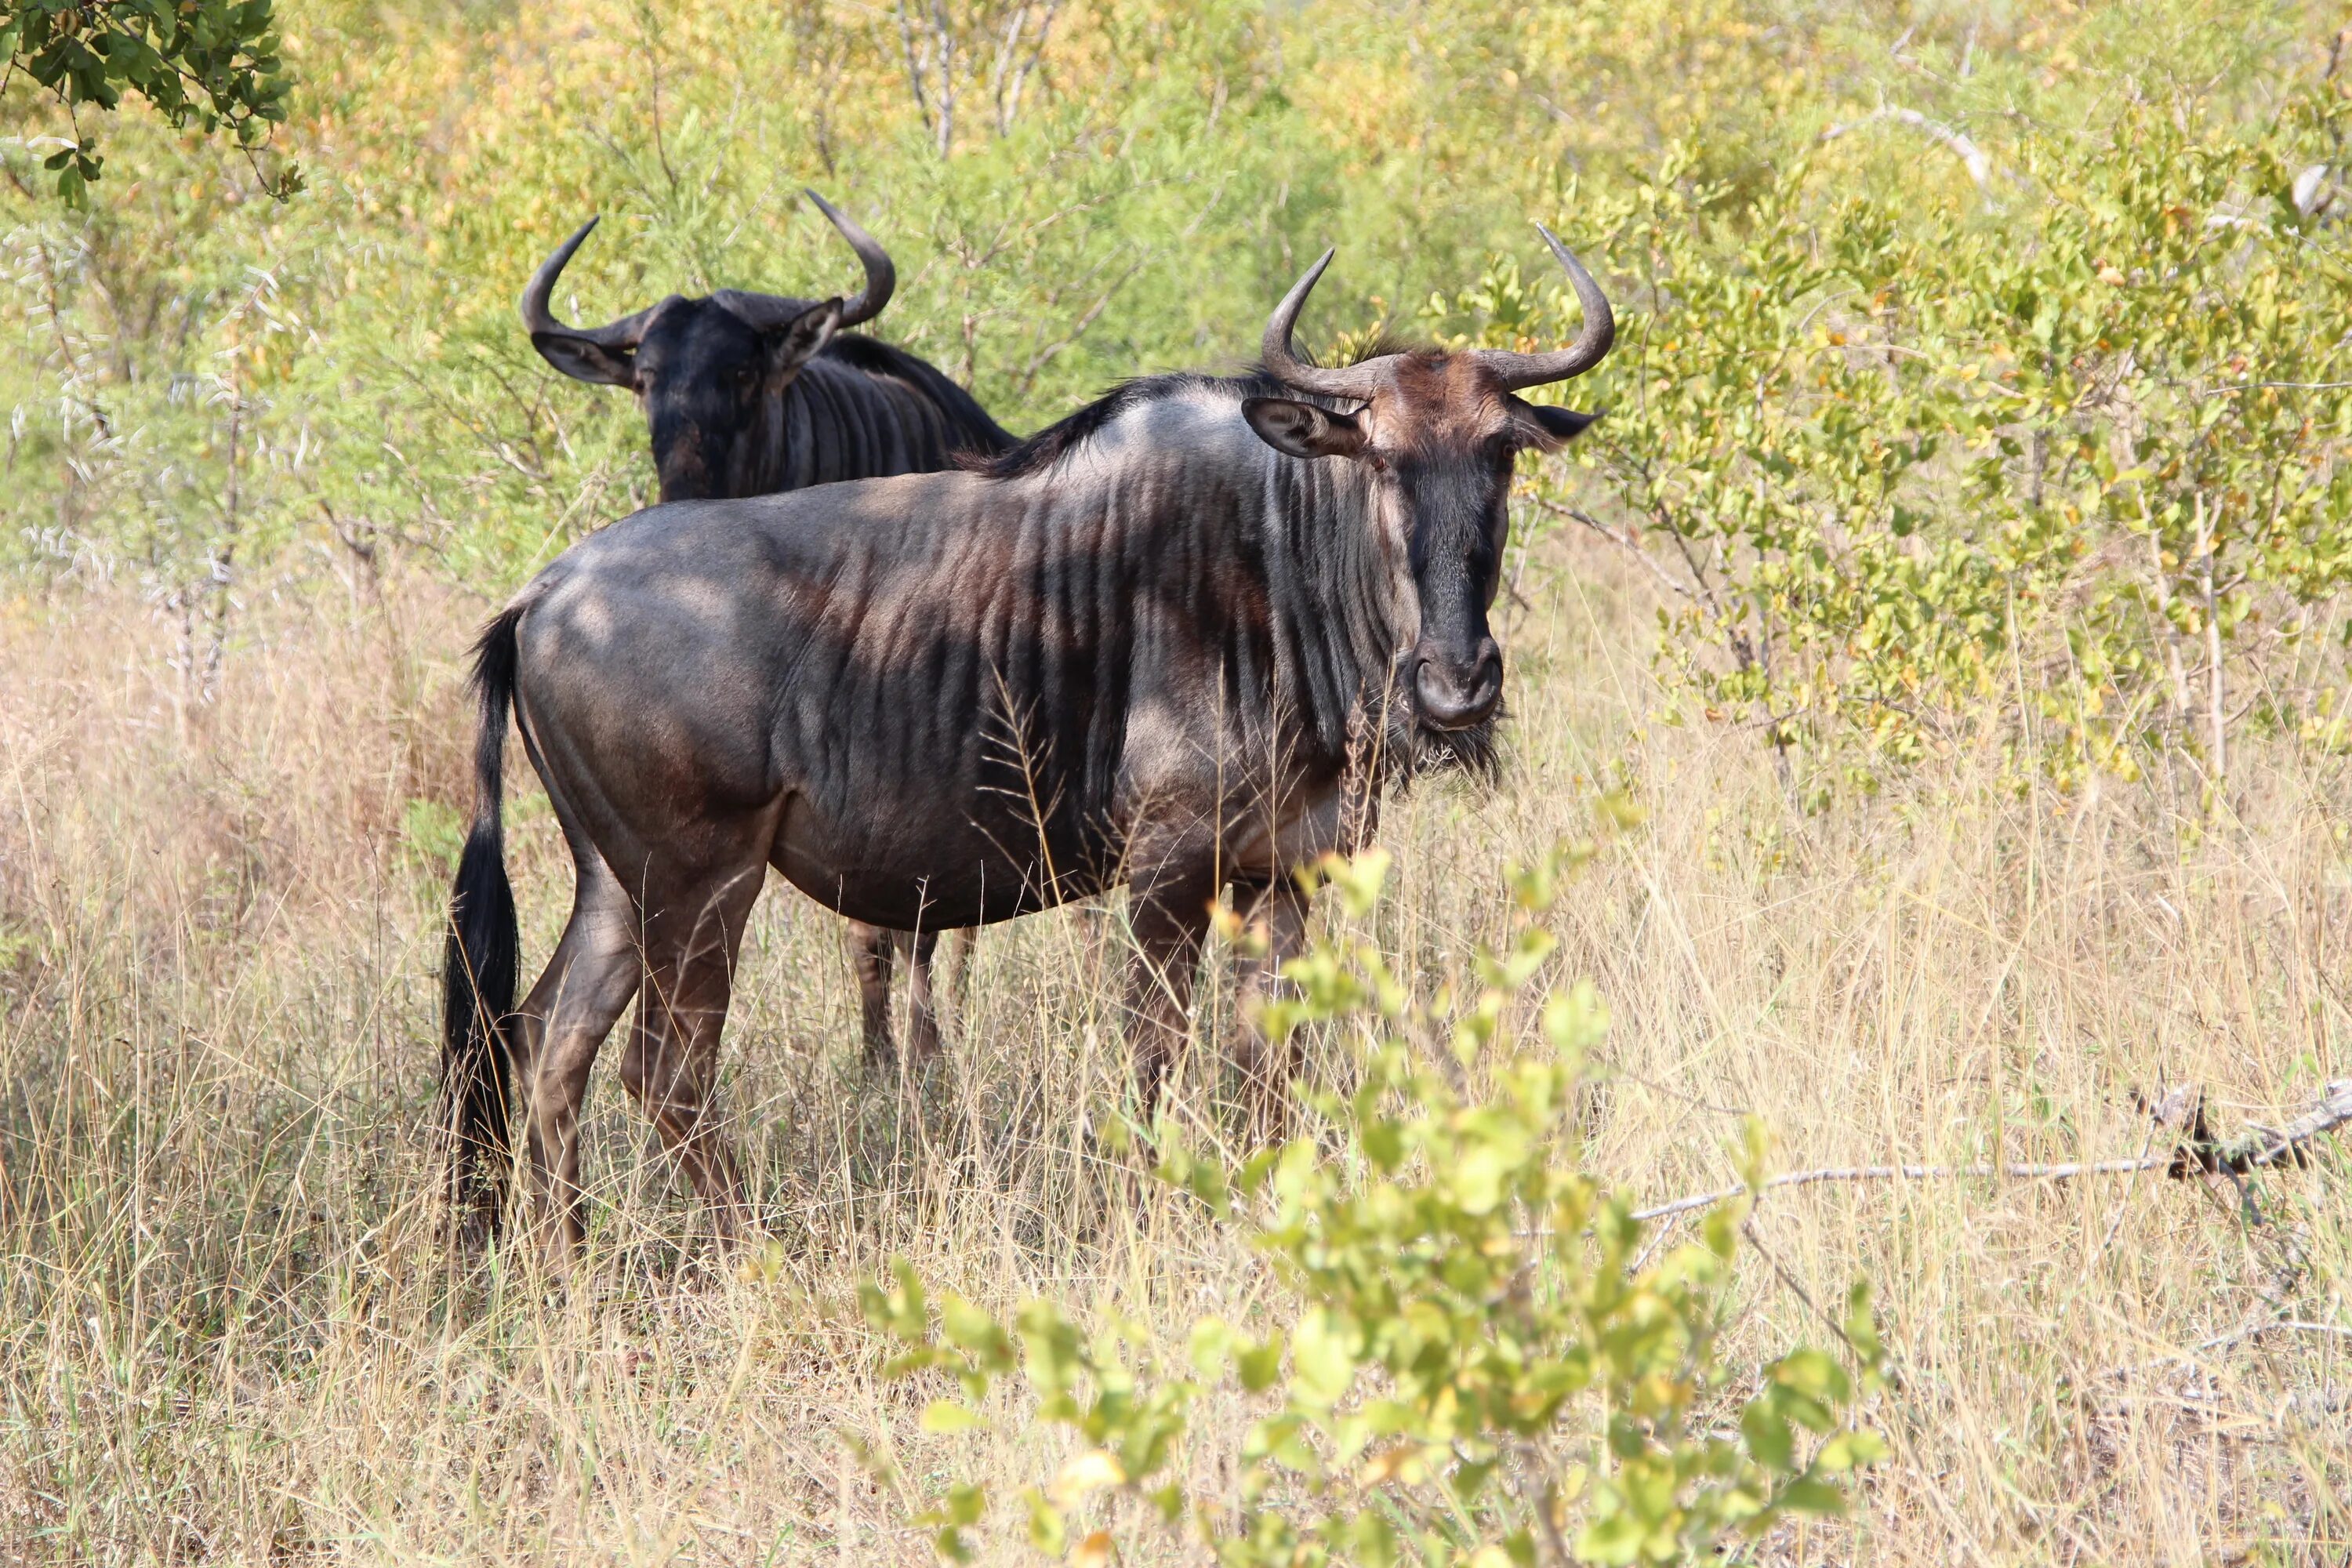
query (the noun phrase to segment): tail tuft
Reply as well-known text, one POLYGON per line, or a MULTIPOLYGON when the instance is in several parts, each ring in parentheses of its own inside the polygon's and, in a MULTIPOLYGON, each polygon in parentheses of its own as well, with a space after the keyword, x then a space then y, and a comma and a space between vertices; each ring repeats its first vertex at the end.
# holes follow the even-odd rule
POLYGON ((519 933, 511 888, 503 864, 502 781, 505 734, 516 681, 520 609, 509 609, 490 623, 477 644, 474 682, 482 713, 476 751, 477 811, 452 885, 444 975, 444 1067, 441 1118, 452 1218, 465 1238, 486 1240, 496 1234, 502 1215, 509 1152, 511 1077, 508 1027, 518 983, 519 933))

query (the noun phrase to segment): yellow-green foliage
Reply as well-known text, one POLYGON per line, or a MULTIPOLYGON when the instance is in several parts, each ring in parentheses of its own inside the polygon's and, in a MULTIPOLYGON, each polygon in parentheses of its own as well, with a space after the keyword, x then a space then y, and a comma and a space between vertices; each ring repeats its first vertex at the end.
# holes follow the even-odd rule
MULTIPOLYGON (((1582 209, 1641 279, 1627 348, 1601 384, 1616 415, 1581 451, 1613 509, 1561 475, 1549 507, 1634 548, 1647 531, 1670 601, 1661 645, 1715 718, 1738 718, 1868 787, 1889 767, 1991 733, 2068 783, 2098 770, 2137 777, 2150 753, 2179 742, 2220 781, 2229 730, 2243 716, 2340 744, 2334 654, 2352 561, 2346 451, 2352 283, 2325 214, 2347 198, 2331 156, 2351 102, 2334 84, 2294 83, 2257 125, 2227 119, 2205 91, 2169 82, 2095 129, 2027 125, 1968 151, 1987 160, 1980 204, 1921 204, 1906 192, 1857 189, 1811 153, 1771 170, 1748 190, 1702 177, 1694 148, 1582 209)), ((1436 316, 1492 300, 1488 336, 1546 336, 1565 329, 1559 289, 1530 290, 1507 268, 1436 316)), ((1807 781, 1815 799, 1833 782, 1826 766, 1807 781)))
MULTIPOLYGON (((642 434, 627 399, 561 382, 530 353, 510 304, 528 268, 587 213, 608 215, 559 301, 593 317, 730 284, 808 292, 841 277, 846 257, 796 193, 816 184, 888 241, 905 280, 882 330, 968 380, 1008 425, 1031 428, 1121 375, 1246 360, 1269 302, 1323 243, 1342 252, 1311 330, 1357 342, 1383 323, 1446 339, 1545 338, 1570 328, 1526 224, 1545 218, 1589 257, 1625 304, 1623 348, 1578 395, 1612 410, 1597 437, 1534 478, 1542 500, 1643 551, 1672 586, 1660 652, 1704 711, 1781 745, 1803 799, 1875 786, 1930 750, 1992 744, 2071 784, 2099 772, 2221 784, 2230 733, 2246 722, 2343 743, 2334 643, 2347 560, 2339 448, 2347 437, 2345 78, 2322 6, 1817 7, 1746 0, 1534 6, 1450 0, 1402 7, 987 0, 920 7, 548 0, 502 11, 322 0, 289 19, 283 52, 301 80, 281 142, 316 183, 293 203, 259 200, 254 171, 134 114, 107 131, 121 154, 94 212, 68 214, 48 190, 39 135, 0 148, 15 193, 0 193, 0 400, 11 412, 0 558, 30 577, 130 576, 205 643, 231 636, 237 574, 290 548, 411 555, 491 591, 647 495, 642 434)), ((7 102, 38 129, 48 99, 21 79, 7 102)))
MULTIPOLYGON (((1022 1491, 1027 1540, 1039 1552, 1108 1562, 1126 1531, 1097 1528, 1103 1489, 1144 1500, 1161 1529, 1193 1535, 1229 1568, 1610 1563, 1701 1561, 1730 1535, 1760 1535, 1785 1515, 1843 1512, 1842 1478, 1885 1451, 1877 1435, 1850 1424, 1857 1380, 1835 1356, 1799 1347, 1756 1371, 1745 1400, 1721 1352, 1746 1203, 1716 1207, 1694 1239, 1658 1256, 1628 1201, 1583 1168, 1578 1103, 1595 1087, 1586 1060, 1606 1037, 1606 1014, 1590 985, 1525 995, 1557 943, 1541 924, 1564 867, 1590 858, 1580 847, 1509 879, 1521 921, 1507 949, 1477 954, 1475 986, 1418 987, 1369 943, 1324 942, 1284 968, 1297 993, 1268 1003, 1258 1023, 1280 1040, 1307 1026, 1337 1031, 1355 1071, 1352 1092, 1315 1094, 1313 1128, 1238 1166, 1172 1148, 1159 1179, 1198 1197, 1221 1226, 1240 1228, 1286 1287, 1259 1322, 1192 1321, 1182 1364, 1154 1363, 1151 1331, 1112 1325, 1091 1335, 1053 1301, 1032 1300, 1006 1325, 957 1295, 942 1298, 937 1322, 915 1269, 862 1293, 867 1319, 907 1344, 893 1371, 952 1374, 969 1402, 934 1401, 923 1426, 942 1435, 977 1426, 994 1384, 1016 1377, 1026 1388, 1011 1416, 1068 1428, 1081 1446, 1048 1485, 1022 1491), (1238 1509, 1191 1493, 1182 1478, 1203 1468, 1187 1411, 1227 1379, 1259 1409, 1215 1474, 1240 1473, 1238 1509), (1539 1009, 1538 1047, 1504 1051, 1506 1010, 1539 1009)), ((925 1516, 945 1554, 965 1561, 992 1500, 980 1483, 951 1484, 925 1516)), ((1321 868, 1351 920, 1371 915, 1390 861, 1381 852, 1321 868)), ((1864 1384, 1876 1384, 1882 1359, 1864 1284, 1855 1284, 1841 1334, 1864 1384)), ((1750 1127, 1748 1181, 1762 1177, 1764 1132, 1750 1127)))
POLYGON ((287 195, 301 188, 298 171, 286 163, 266 173, 256 150, 266 146, 274 125, 284 121, 289 80, 278 52, 270 0, 11 0, 0 5, 0 54, 9 71, 45 91, 75 131, 40 158, 42 168, 55 173, 58 195, 70 206, 81 206, 104 162, 81 118, 121 108, 126 92, 172 124, 209 133, 226 128, 233 144, 256 155, 255 173, 273 194, 287 195))
MULTIPOLYGON (((1640 1256, 1620 1196, 1720 1188, 1725 1127, 1763 1110, 1790 1163, 2113 1156, 2147 1146, 2135 1091, 2203 1080, 2231 1121, 2294 1104, 2341 1069, 2347 513, 2347 45, 2320 4, 1795 5, 1794 0, 311 0, 276 17, 296 85, 273 145, 310 184, 281 203, 235 151, 129 106, 80 211, 47 166, 76 133, 37 81, 0 91, 0 1557, 906 1562, 905 1514, 937 1496, 945 1528, 1052 1476, 987 1546, 1196 1562, 1196 1524, 1244 1563, 1310 1549, 1528 1554, 1549 1525, 1597 1556, 1688 1549, 1858 1455, 1840 1361, 1790 1352, 1847 1279, 1871 1277, 1911 1377, 1869 1412, 1892 1452, 1854 1488, 1855 1522, 1783 1519, 1755 1552, 1842 1561, 2301 1561, 2345 1535, 2343 1154, 2259 1184, 2270 1221, 2175 1183, 1823 1190, 1662 1258, 1640 1256), (1426 790, 1391 813, 1400 871, 1377 949, 1322 947, 1298 971, 1323 1152, 1238 1169, 1214 1147, 1214 1081, 1188 1086, 1193 1142, 1132 1205, 1099 1152, 1123 1088, 1116 936, 1061 915, 985 934, 934 1103, 848 1074, 853 1009, 832 921, 772 896, 746 952, 728 1081, 779 1242, 738 1279, 703 1280, 619 1093, 599 1083, 597 1228, 577 1295, 510 1275, 450 1289, 423 1205, 442 878, 466 790, 456 660, 484 603, 650 491, 637 411, 544 368, 513 313, 530 268, 591 211, 605 215, 557 305, 587 319, 728 285, 815 293, 855 275, 802 186, 840 200, 901 263, 883 334, 938 361, 1023 431, 1127 374, 1246 361, 1272 301, 1325 243, 1340 248, 1307 329, 1315 341, 1551 342, 1575 324, 1528 222, 1560 231, 1622 302, 1617 355, 1563 395, 1610 416, 1562 458, 1528 468, 1509 563, 1514 759, 1494 803, 1426 790), (1580 1072, 1590 1012, 1540 1019, 1526 935, 1484 871, 1565 831, 1563 803, 1624 773, 1658 805, 1656 840, 1548 918, 1622 1021, 1580 1072), (1034 1384, 917 1416, 847 1300, 891 1253, 982 1305, 944 1315, 951 1366, 998 1381, 1017 1337, 1034 1384), (898 1461, 878 1492, 835 1467, 842 1439, 898 1461)), ((512 819, 530 954, 551 947, 570 882, 552 821, 512 819)), ((906 1283, 870 1305, 936 1351, 906 1283)))

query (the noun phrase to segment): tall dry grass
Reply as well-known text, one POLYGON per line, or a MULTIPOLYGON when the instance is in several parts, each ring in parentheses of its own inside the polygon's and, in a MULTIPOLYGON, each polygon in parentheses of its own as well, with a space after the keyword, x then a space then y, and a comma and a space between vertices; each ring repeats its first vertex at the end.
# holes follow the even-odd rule
MULTIPOLYGON (((923 1085, 862 1078, 839 922, 785 889, 765 900, 745 955, 725 1082, 772 1243, 715 1261, 625 1097, 601 1074, 586 1133, 596 1207, 593 1249, 568 1290, 508 1268, 452 1277, 434 1245, 426 1142, 445 868, 412 801, 464 805, 467 725, 455 658, 484 606, 416 581, 356 590, 290 579, 245 610, 215 704, 189 701, 172 629, 114 596, 12 605, 0 628, 0 1558, 28 1561, 914 1562, 927 1554, 898 1496, 845 1458, 845 1437, 894 1456, 910 1494, 960 1465, 1009 1484, 1049 1468, 1045 1441, 1010 1420, 979 1441, 925 1436, 849 1303, 856 1281, 896 1254, 985 1303, 1042 1292, 1178 1337, 1199 1311, 1245 1320, 1270 1281, 1192 1209, 1132 1194, 1099 1150, 1122 1101, 1116 920, 1062 913, 984 933, 964 980, 948 1069, 923 1085)), ((1385 836, 1400 860, 1381 940, 1423 970, 1442 971, 1507 928, 1500 867, 1588 826, 1594 791, 1629 782, 1651 814, 1562 903, 1559 974, 1595 978, 1616 1016, 1592 1147, 1611 1180, 1660 1198, 1723 1184, 1742 1116, 1769 1121, 1782 1164, 2134 1154, 2153 1136, 2134 1092, 2201 1082, 2221 1123, 2289 1106, 2347 1068, 2345 797, 2340 767, 2278 747, 2245 751, 2222 818, 2141 786, 2072 797, 2008 790, 1983 756, 1934 763, 1903 801, 1797 816, 1749 736, 1655 723, 1641 604, 1569 541, 1535 569, 1511 631, 1515 754, 1498 795, 1429 788, 1392 811, 1385 836)), ((1849 1522, 1782 1532, 1760 1550, 1775 1561, 2340 1563, 2352 1533, 2352 1334, 2342 1148, 2249 1194, 2162 1180, 1816 1187, 1766 1202, 1738 1335, 1753 1353, 1825 1332, 1811 1311, 1861 1271, 1875 1281, 1902 1380, 1874 1412, 1895 1446, 1849 1522)), ((512 855, 530 961, 544 958, 564 913, 565 866, 550 821, 522 802, 512 855)), ((1213 1135, 1217 1077, 1199 1053, 1179 1110, 1213 1135)), ((1250 1415, 1236 1403, 1199 1413, 1207 1433, 1235 1435, 1250 1415)))

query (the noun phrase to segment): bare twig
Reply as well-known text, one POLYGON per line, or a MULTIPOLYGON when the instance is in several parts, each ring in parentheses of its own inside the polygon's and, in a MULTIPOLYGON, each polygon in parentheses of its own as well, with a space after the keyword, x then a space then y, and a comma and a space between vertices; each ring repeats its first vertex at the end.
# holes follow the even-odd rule
POLYGON ((1580 523, 1631 554, 1643 565, 1664 588, 1684 598, 1695 597, 1694 589, 1672 577, 1629 533, 1614 529, 1581 510, 1562 505, 1539 495, 1532 495, 1528 498, 1540 509, 1580 523))
MULTIPOLYGON (((1989 1163, 1962 1165, 1889 1164, 1823 1168, 1781 1174, 1766 1179, 1753 1190, 1759 1195, 1770 1190, 1826 1183, 1959 1179, 2059 1180, 2160 1170, 2176 1179, 2197 1173, 2237 1175, 2283 1163, 2302 1163, 2304 1144, 2352 1121, 2352 1079, 2332 1082, 2311 1110, 2277 1130, 2262 1129, 2225 1143, 2197 1138, 2170 1151, 2132 1159, 2058 1163, 1989 1163)), ((1643 1223, 1706 1208, 1735 1198, 1751 1190, 1741 1184, 1637 1211, 1631 1216, 1643 1223)))
MULTIPOLYGON (((999 135, 1009 135, 1018 114, 1026 82, 1042 65, 1053 26, 1064 0, 1052 0, 1044 6, 1025 57, 1013 68, 1008 86, 1003 80, 1003 64, 1000 61, 998 74, 1000 84, 996 92, 999 135)), ((1025 4, 1017 9, 1012 32, 1008 36, 1008 46, 1018 39, 1021 25, 1032 8, 1025 4)))
POLYGON ((1150 258, 1151 252, 1140 251, 1128 268, 1106 288, 1087 309, 1084 310, 1068 331, 1033 355, 1016 379, 1024 395, 1033 389, 1038 376, 1052 361, 1080 340, 1097 321, 1118 292, 1139 273, 1150 258))
POLYGON ((1819 140, 1824 143, 1873 122, 1890 120, 1915 127, 1939 142, 1960 159, 1979 190, 1989 193, 1993 170, 1990 157, 1967 134, 1911 109, 1884 106, 1856 121, 1833 123, 1821 133, 1819 140))
POLYGON ((2223 396, 2248 391, 2270 389, 2319 391, 2352 388, 2352 382, 2344 381, 2324 382, 2252 381, 2244 383, 2221 384, 2204 390, 2202 396, 2223 396))

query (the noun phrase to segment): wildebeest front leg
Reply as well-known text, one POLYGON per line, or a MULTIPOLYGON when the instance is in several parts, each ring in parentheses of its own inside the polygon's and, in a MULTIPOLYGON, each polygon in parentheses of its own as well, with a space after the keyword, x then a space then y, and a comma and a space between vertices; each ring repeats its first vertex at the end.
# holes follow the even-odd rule
POLYGON ((515 1080, 527 1126, 528 1200, 545 1257, 552 1267, 566 1268, 584 1234, 577 1123, 595 1054, 637 989, 641 970, 635 942, 635 913, 625 892, 596 852, 573 837, 577 876, 574 907, 559 946, 511 1023, 515 1080))
POLYGON ((712 1214, 722 1238, 740 1232, 747 1215, 741 1179, 716 1100, 719 1052, 742 931, 766 868, 756 861, 726 876, 698 883, 690 893, 649 908, 645 938, 645 989, 621 1073, 625 1085, 656 1125, 667 1146, 712 1214))
POLYGON ((1264 925, 1267 947, 1264 956, 1244 960, 1241 989, 1241 1021, 1233 1047, 1234 1060, 1244 1083, 1252 1139, 1265 1142, 1280 1135, 1287 1121, 1289 1086, 1298 1076, 1302 1061, 1296 1034, 1277 1046, 1256 1023, 1257 1007, 1287 984, 1280 978, 1280 965, 1303 949, 1308 899, 1293 878, 1284 877, 1255 892, 1241 912, 1247 926, 1264 925))
POLYGON ((1130 972, 1129 1001, 1139 1115, 1148 1124, 1156 1112, 1168 1072, 1189 1033, 1191 999, 1217 885, 1211 862, 1174 864, 1132 883, 1131 921, 1138 949, 1130 972))

